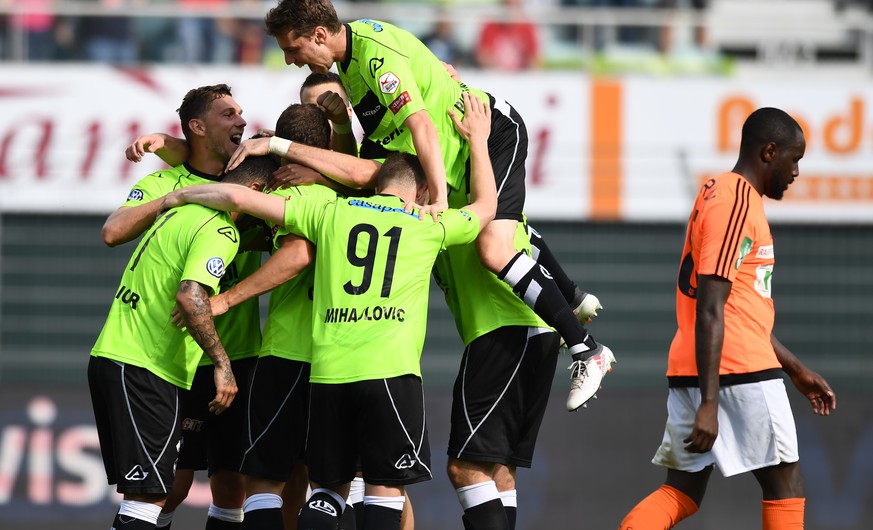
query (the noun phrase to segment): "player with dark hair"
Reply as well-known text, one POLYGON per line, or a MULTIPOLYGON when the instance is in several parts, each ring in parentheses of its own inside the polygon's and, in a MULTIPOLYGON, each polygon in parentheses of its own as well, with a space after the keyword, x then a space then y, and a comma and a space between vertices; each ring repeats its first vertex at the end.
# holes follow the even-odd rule
MULTIPOLYGON (((499 204, 496 219, 481 234, 476 244, 480 262, 502 280, 548 324, 558 330, 575 362, 572 370, 573 394, 570 401, 574 410, 592 398, 613 359, 612 351, 596 343, 581 323, 587 322, 600 306, 596 298, 571 283, 559 286, 555 279, 560 265, 546 254, 539 263, 513 246, 517 226, 523 219, 525 162, 527 151, 527 133, 521 116, 505 101, 452 79, 443 64, 413 35, 390 24, 366 19, 342 25, 329 0, 282 0, 265 17, 266 28, 284 51, 286 64, 307 65, 315 73, 327 73, 334 63, 364 132, 360 157, 367 159, 382 159, 390 152, 416 153, 428 178, 430 205, 421 208, 424 213, 438 212, 449 205, 449 190, 456 195, 455 208, 464 196, 469 151, 443 111, 452 107, 463 114, 462 94, 472 94, 492 109, 493 124, 488 148, 497 182, 499 204)), ((347 176, 337 169, 337 158, 323 158, 296 142, 284 153, 273 153, 303 164, 353 187, 372 187, 373 167, 360 166, 347 176)), ((248 154, 267 154, 268 144, 262 141, 243 143, 229 166, 248 154)))
MULTIPOLYGON (((160 216, 135 249, 124 271, 105 324, 92 350, 88 370, 88 380, 107 478, 124 496, 112 527, 133 530, 153 529, 173 482, 180 432, 180 389, 190 389, 201 355, 208 356, 213 365, 212 372, 214 395, 207 405, 211 414, 226 413, 238 391, 230 360, 213 324, 208 297, 216 289, 228 263, 238 251, 239 233, 234 223, 237 216, 193 205, 170 210, 160 216), (188 331, 175 328, 170 322, 170 311, 177 303, 188 331)), ((262 169, 259 159, 253 158, 228 175, 228 181, 257 190, 268 178, 273 168, 262 169)))
POLYGON ((622 521, 621 530, 666 530, 699 510, 713 466, 717 466, 725 477, 751 471, 761 487, 763 530, 803 528, 805 502, 794 419, 781 375, 788 374, 796 388, 808 398, 815 414, 827 415, 836 408, 836 396, 824 379, 803 364, 773 333, 774 305, 771 297, 775 257, 773 239, 763 206, 763 196, 779 201, 790 184, 799 176, 798 163, 807 147, 800 125, 786 113, 776 108, 759 108, 744 122, 738 160, 731 171, 710 179, 701 187, 689 219, 677 284, 676 311, 679 326, 669 351, 667 375, 669 390, 667 402, 668 415, 663 440, 652 462, 667 468, 666 483, 642 501, 622 521))
POLYGON ((359 457, 366 485, 363 528, 399 528, 405 485, 431 478, 419 359, 424 339, 429 274, 437 253, 448 246, 473 242, 481 225, 493 218, 497 196, 486 145, 490 124, 489 109, 465 94, 468 112, 463 122, 455 122, 462 135, 470 141, 472 154, 473 202, 462 210, 450 209, 440 214, 438 223, 404 211, 404 203, 416 200, 426 189, 423 170, 413 155, 397 154, 387 158, 378 175, 378 194, 367 199, 319 200, 286 200, 237 188, 198 187, 179 190, 167 198, 174 204, 192 201, 228 209, 245 211, 307 237, 317 246, 315 284, 311 406, 306 459, 315 488, 298 521, 300 528, 335 528, 359 457))
MULTIPOLYGON (((286 230, 283 226, 270 224, 273 241, 272 255, 257 271, 230 289, 212 298, 213 314, 220 314, 237 305, 270 291, 269 310, 264 329, 262 346, 252 378, 248 403, 246 403, 245 437, 241 468, 246 477, 243 529, 283 529, 283 490, 296 490, 289 500, 297 506, 293 511, 295 519, 305 497, 308 482, 303 460, 308 419, 310 365, 312 354, 312 295, 315 270, 309 266, 314 258, 314 248, 309 241, 286 230)), ((292 104, 277 119, 276 130, 287 137, 327 148, 331 130, 324 112, 314 105, 292 104)), ((278 197, 293 199, 307 198, 336 199, 337 194, 326 186, 289 187, 269 192, 278 197)))
MULTIPOLYGON (((222 180, 224 166, 240 141, 247 122, 242 118, 242 110, 232 97, 230 86, 219 84, 195 88, 187 92, 178 110, 186 147, 183 159, 174 167, 149 174, 134 185, 126 202, 106 220, 103 230, 104 241, 111 246, 135 239, 153 222, 165 194, 180 187, 222 180)), ((175 508, 186 498, 193 481, 195 469, 208 469, 213 497, 206 528, 220 528, 239 523, 242 518, 242 503, 245 497, 244 477, 238 472, 241 446, 242 405, 237 405, 221 417, 213 417, 207 409, 208 397, 213 391, 210 374, 210 360, 204 356, 192 390, 182 395, 182 422, 183 442, 176 471, 175 482, 157 526, 165 530, 170 526, 175 508)), ((257 299, 236 307, 232 314, 216 318, 215 326, 229 354, 243 398, 247 389, 247 381, 260 347, 260 319, 257 299)), ((226 290, 259 268, 261 259, 260 252, 239 252, 221 278, 221 290, 226 290)), ((172 154, 154 139, 138 146, 143 152, 147 149, 173 160, 172 154)), ((249 232, 257 239, 263 239, 256 226, 249 232)))

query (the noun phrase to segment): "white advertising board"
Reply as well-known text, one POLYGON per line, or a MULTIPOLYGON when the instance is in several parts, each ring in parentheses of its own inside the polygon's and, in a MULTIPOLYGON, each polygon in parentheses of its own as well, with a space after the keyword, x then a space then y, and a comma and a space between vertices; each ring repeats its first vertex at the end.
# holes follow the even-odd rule
MULTIPOLYGON (((799 177, 782 202, 766 201, 772 219, 799 222, 873 222, 873 90, 861 81, 842 82, 838 79, 810 79, 802 84, 775 79, 771 82, 689 77, 593 79, 581 73, 539 72, 515 76, 464 70, 465 81, 505 99, 519 110, 528 126, 529 144, 526 211, 531 218, 569 220, 684 221, 701 180, 734 167, 742 122, 753 108, 776 105, 794 115, 806 130, 808 146, 799 177)), ((226 82, 243 108, 249 136, 260 127, 269 128, 286 104, 297 101, 298 88, 309 70, 226 67, 160 67, 130 70, 98 65, 0 66, 0 210, 7 212, 70 213, 109 213, 122 203, 135 180, 165 166, 153 155, 137 165, 126 161, 122 151, 140 133, 163 131, 179 134, 176 110, 188 88, 226 82)))

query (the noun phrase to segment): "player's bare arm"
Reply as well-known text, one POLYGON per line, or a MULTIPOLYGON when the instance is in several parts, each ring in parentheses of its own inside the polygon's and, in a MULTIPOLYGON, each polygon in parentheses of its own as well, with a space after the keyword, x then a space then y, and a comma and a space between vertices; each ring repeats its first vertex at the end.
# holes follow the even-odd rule
POLYGON ((187 160, 190 152, 189 147, 186 140, 174 137, 164 133, 155 133, 144 135, 139 137, 126 148, 125 155, 128 160, 136 163, 141 161, 143 156, 147 153, 153 153, 170 166, 174 167, 183 163, 187 160))
POLYGON ((279 248, 253 273, 229 289, 210 298, 213 316, 217 316, 225 313, 232 307, 270 291, 295 277, 304 269, 314 261, 315 253, 314 247, 307 239, 291 234, 287 234, 279 239, 279 248))
POLYGON ((126 243, 137 238, 153 224, 161 210, 162 199, 155 199, 146 203, 135 206, 122 206, 109 216, 102 227, 101 235, 105 244, 110 247, 126 243))
POLYGON ((364 159, 330 150, 313 147, 297 142, 290 142, 290 146, 280 151, 270 149, 270 138, 257 138, 243 141, 232 156, 225 170, 230 171, 239 165, 246 157, 273 154, 281 157, 288 161, 297 163, 308 167, 329 178, 354 189, 371 189, 375 187, 375 174, 381 165, 379 161, 364 159))
POLYGON ((700 275, 697 292, 695 333, 695 343, 697 367, 701 398, 701 403, 697 411, 691 434, 684 441, 689 452, 703 453, 710 451, 718 435, 719 369, 724 338, 724 308, 733 284, 726 279, 713 275, 700 275))
POLYGON ((772 334, 770 338, 777 358, 786 374, 788 374, 796 388, 807 397, 815 414, 826 416, 836 409, 836 398, 835 393, 824 378, 817 373, 809 369, 786 347, 772 334))
MULTIPOLYGON (((267 189, 274 190, 293 186, 319 184, 330 188, 345 196, 355 196, 365 194, 359 189, 355 189, 345 185, 335 180, 328 178, 311 168, 297 163, 290 163, 282 166, 274 172, 271 179, 267 184, 267 189)), ((370 193, 368 189, 365 193, 370 193)))
POLYGON ((447 185, 444 161, 436 129, 426 110, 421 110, 410 115, 404 122, 404 126, 409 129, 417 155, 427 178, 430 204, 423 207, 421 211, 421 217, 429 214, 435 216, 448 207, 447 196, 447 185))
POLYGON ((330 122, 332 130, 331 141, 331 148, 338 152, 354 156, 357 156, 357 143, 353 133, 352 124, 347 103, 338 93, 329 90, 319 94, 316 100, 317 104, 324 110, 330 122))
POLYGON ((284 207, 285 199, 278 196, 265 194, 247 187, 235 184, 216 183, 191 186, 173 191, 163 198, 162 211, 168 209, 189 203, 198 204, 221 211, 245 213, 264 220, 276 225, 284 225, 284 207))
POLYGON ((480 219, 480 230, 492 220, 496 214, 497 200, 496 184, 487 144, 491 127, 491 109, 475 96, 471 97, 467 92, 463 96, 466 112, 462 121, 451 108, 448 112, 458 133, 469 143, 471 153, 470 158, 471 164, 472 184, 471 189, 472 201, 470 205, 465 208, 474 212, 480 219))
POLYGON ((215 399, 209 403, 209 411, 216 414, 224 412, 231 404, 238 390, 229 359, 214 327, 207 289, 197 282, 190 280, 183 280, 180 284, 176 297, 177 304, 190 334, 205 353, 209 356, 214 366, 214 380, 217 391, 215 399))

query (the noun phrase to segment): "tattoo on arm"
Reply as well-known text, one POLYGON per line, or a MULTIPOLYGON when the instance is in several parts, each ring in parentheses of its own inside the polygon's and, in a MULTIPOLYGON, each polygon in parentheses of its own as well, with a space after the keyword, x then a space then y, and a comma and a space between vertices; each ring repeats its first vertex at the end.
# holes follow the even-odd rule
MULTIPOLYGON (((184 318, 188 331, 197 343, 210 358, 214 365, 226 364, 229 369, 229 361, 223 346, 216 332, 212 316, 208 293, 204 287, 196 281, 184 280, 180 284, 177 296, 177 303, 184 318)), ((231 371, 227 370, 226 377, 232 378, 231 371)))

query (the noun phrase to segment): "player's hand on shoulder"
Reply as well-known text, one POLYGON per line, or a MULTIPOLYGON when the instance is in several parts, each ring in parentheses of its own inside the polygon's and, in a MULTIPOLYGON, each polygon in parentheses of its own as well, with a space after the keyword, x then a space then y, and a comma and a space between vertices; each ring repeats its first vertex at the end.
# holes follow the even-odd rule
POLYGON ((469 142, 475 140, 487 140, 490 134, 491 126, 491 109, 479 98, 470 94, 465 92, 462 96, 465 108, 465 114, 463 120, 459 119, 454 109, 450 108, 448 113, 457 131, 463 138, 469 142))
POLYGON ((423 219, 428 216, 432 216, 432 217, 435 222, 438 221, 439 214, 444 211, 448 209, 448 203, 445 201, 439 201, 437 202, 422 206, 419 209, 419 218, 423 219))
POLYGON ((280 167, 273 173, 271 178, 267 184, 267 189, 274 190, 292 186, 315 184, 318 180, 319 173, 309 167, 294 163, 290 163, 280 167))
POLYGON ((824 378, 817 373, 804 367, 790 376, 795 387, 806 396, 810 403, 815 414, 826 416, 832 411, 836 409, 836 398, 835 393, 824 378))
POLYGON ((226 172, 230 171, 237 167, 242 161, 251 156, 261 156, 269 154, 270 137, 259 137, 245 140, 241 142, 231 157, 225 169, 226 172))
POLYGON ((165 195, 162 200, 158 210, 158 215, 159 215, 168 210, 182 205, 187 204, 187 202, 184 196, 185 192, 184 188, 175 190, 165 195))
POLYGON ((152 153, 164 147, 164 137, 159 134, 148 134, 137 137, 125 150, 125 156, 129 161, 137 163, 141 161, 143 156, 147 153, 152 153))
POLYGON ((442 65, 453 80, 457 81, 461 80, 460 76, 455 68, 452 64, 442 61, 441 60, 442 65))
POLYGON ((260 128, 259 128, 253 138, 260 137, 271 137, 275 135, 275 131, 270 129, 260 128))

